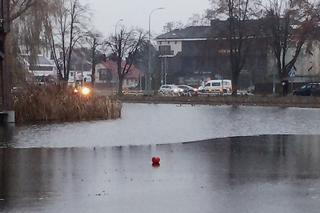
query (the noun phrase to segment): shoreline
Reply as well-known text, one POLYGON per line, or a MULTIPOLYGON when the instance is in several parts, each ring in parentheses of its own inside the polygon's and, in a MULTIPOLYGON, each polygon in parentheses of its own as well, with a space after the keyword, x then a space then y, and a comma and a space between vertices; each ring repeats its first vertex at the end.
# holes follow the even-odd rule
POLYGON ((254 106, 277 107, 287 107, 310 108, 320 108, 320 97, 311 97, 291 96, 283 97, 261 96, 239 96, 235 97, 231 96, 207 96, 185 97, 156 96, 143 96, 127 95, 122 96, 118 99, 124 103, 139 103, 162 104, 179 104, 202 105, 210 105, 215 106, 224 105, 247 106, 254 106))

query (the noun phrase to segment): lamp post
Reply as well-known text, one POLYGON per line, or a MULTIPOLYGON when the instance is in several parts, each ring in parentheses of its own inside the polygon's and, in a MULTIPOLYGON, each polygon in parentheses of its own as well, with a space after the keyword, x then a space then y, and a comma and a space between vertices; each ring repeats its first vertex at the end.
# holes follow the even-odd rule
POLYGON ((161 7, 160 8, 156 8, 151 11, 149 15, 149 35, 148 56, 148 69, 145 76, 145 88, 144 95, 151 95, 151 17, 153 13, 159 10, 162 10, 166 8, 161 7))

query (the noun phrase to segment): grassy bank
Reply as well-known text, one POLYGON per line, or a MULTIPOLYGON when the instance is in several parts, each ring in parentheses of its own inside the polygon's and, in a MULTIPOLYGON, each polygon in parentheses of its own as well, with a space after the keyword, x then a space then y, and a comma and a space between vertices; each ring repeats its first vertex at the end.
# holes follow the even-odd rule
POLYGON ((127 95, 122 97, 121 96, 121 101, 131 103, 156 103, 189 104, 217 105, 238 105, 261 106, 268 106, 291 107, 316 108, 320 108, 320 97, 310 97, 292 96, 284 97, 262 96, 239 96, 235 97, 231 96, 209 96, 187 97, 183 97, 161 96, 151 96, 153 97, 141 96, 127 95))
POLYGON ((30 86, 17 94, 14 99, 14 109, 16 113, 16 119, 17 123, 49 122, 82 121, 116 119, 121 117, 121 104, 117 99, 113 99, 106 97, 98 97, 94 96, 86 97, 74 93, 72 88, 65 88, 62 86, 30 86))

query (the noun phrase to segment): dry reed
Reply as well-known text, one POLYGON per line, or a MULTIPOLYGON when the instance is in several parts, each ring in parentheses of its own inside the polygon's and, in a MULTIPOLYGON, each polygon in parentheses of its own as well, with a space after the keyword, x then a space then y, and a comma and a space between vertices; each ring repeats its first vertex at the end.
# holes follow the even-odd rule
POLYGON ((60 85, 53 85, 45 86, 30 86, 15 96, 14 103, 14 107, 16 114, 16 119, 17 123, 44 122, 59 122, 80 121, 99 120, 116 119, 121 117, 121 112, 122 104, 117 100, 112 98, 91 96, 92 97, 84 97, 78 94, 74 94, 73 89, 60 85))

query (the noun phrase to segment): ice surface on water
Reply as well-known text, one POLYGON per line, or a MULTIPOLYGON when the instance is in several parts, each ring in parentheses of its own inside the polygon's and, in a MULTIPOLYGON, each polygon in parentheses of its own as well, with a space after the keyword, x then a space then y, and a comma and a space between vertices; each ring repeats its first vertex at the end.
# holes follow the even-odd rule
POLYGON ((6 134, 6 140, 9 146, 18 147, 80 147, 132 145, 161 144, 185 142, 192 141, 233 136, 240 136, 270 134, 298 134, 315 135, 320 134, 320 109, 314 109, 289 108, 269 107, 249 107, 245 106, 241 107, 223 106, 203 106, 152 104, 124 104, 122 118, 114 121, 105 121, 73 123, 16 127, 6 134))

